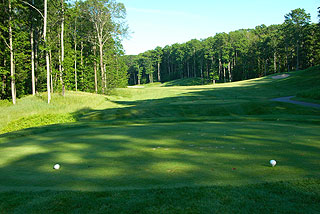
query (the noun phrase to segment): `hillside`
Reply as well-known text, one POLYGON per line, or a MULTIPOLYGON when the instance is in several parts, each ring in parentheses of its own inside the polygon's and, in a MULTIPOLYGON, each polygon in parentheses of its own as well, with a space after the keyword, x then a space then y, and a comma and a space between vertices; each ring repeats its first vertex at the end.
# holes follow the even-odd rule
POLYGON ((212 85, 188 86, 167 86, 174 85, 189 85, 193 83, 197 85, 199 81, 192 79, 185 79, 169 82, 161 85, 155 84, 140 88, 117 89, 112 96, 104 96, 84 93, 68 92, 66 98, 55 94, 52 104, 48 105, 44 94, 36 97, 29 96, 19 100, 17 105, 2 106, 0 115, 2 119, 0 123, 0 129, 2 133, 36 126, 70 122, 77 122, 100 121, 113 124, 155 122, 217 120, 235 119, 239 117, 254 118, 255 120, 276 119, 281 115, 285 118, 309 120, 320 113, 315 109, 302 107, 284 103, 270 102, 271 98, 290 96, 299 96, 298 100, 305 100, 318 103, 320 75, 319 66, 303 71, 291 72, 289 77, 282 79, 274 79, 270 76, 244 81, 212 85))

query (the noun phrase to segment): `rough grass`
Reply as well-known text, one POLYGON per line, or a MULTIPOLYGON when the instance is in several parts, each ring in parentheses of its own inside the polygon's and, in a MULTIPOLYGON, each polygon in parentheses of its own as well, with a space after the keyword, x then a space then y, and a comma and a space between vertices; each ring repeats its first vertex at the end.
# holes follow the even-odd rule
POLYGON ((16 105, 8 104, 8 102, 4 102, 0 103, 0 134, 32 127, 36 127, 40 126, 53 124, 73 122, 77 120, 73 116, 73 112, 83 109, 93 108, 94 109, 113 107, 114 105, 108 102, 105 96, 81 92, 75 92, 67 91, 65 98, 59 94, 53 94, 51 104, 47 104, 47 98, 45 93, 39 94, 36 96, 27 96, 18 100, 16 105))
POLYGON ((314 87, 316 88, 311 88, 311 89, 300 92, 296 95, 299 97, 311 99, 318 100, 319 102, 320 98, 320 87, 314 87))

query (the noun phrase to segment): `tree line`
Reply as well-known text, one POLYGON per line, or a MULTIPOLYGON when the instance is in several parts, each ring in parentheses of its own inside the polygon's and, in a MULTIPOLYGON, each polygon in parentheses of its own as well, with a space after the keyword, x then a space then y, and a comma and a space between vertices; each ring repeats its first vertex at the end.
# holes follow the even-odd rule
POLYGON ((244 29, 238 30, 228 33, 217 33, 215 36, 200 40, 194 39, 182 44, 177 43, 170 46, 168 45, 163 48, 158 47, 135 56, 124 56, 128 68, 129 80, 129 84, 133 85, 138 84, 151 83, 155 81, 162 82, 183 78, 202 78, 204 82, 227 82, 236 81, 259 77, 274 73, 303 69, 320 64, 320 29, 318 24, 311 23, 311 16, 303 9, 298 8, 285 15, 284 22, 281 24, 268 26, 262 25, 255 27, 255 29, 244 29))
POLYGON ((48 104, 52 92, 60 92, 64 95, 65 90, 85 91, 99 93, 107 93, 110 88, 126 86, 128 80, 127 75, 127 68, 122 58, 123 52, 121 41, 127 35, 126 16, 126 10, 124 5, 113 0, 91 0, 66 2, 65 0, 1 0, 0 5, 0 54, 0 99, 11 99, 15 105, 16 98, 29 94, 36 95, 37 92, 48 92, 48 104))

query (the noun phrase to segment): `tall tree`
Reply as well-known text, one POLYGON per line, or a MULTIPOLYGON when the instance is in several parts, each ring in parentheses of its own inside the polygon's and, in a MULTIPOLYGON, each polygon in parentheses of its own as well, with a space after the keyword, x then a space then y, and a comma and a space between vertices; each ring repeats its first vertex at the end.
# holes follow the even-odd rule
POLYGON ((51 99, 50 82, 50 67, 49 56, 49 52, 47 48, 47 13, 48 15, 47 6, 47 0, 44 0, 44 19, 43 36, 45 45, 46 51, 45 49, 46 61, 47 79, 47 88, 48 104, 50 103, 51 99))
POLYGON ((298 8, 298 9, 293 10, 289 13, 285 15, 285 21, 286 27, 288 31, 291 31, 295 44, 296 48, 296 70, 298 70, 300 65, 300 51, 301 43, 302 45, 304 39, 306 26, 310 23, 310 21, 311 17, 309 13, 306 13, 304 9, 302 9, 298 8))
POLYGON ((62 87, 62 95, 65 96, 65 87, 63 78, 64 68, 64 36, 64 27, 65 19, 64 4, 64 0, 61 0, 61 39, 60 37, 61 45, 61 58, 60 75, 60 79, 62 87))
POLYGON ((103 61, 104 57, 104 48, 107 42, 114 37, 120 36, 126 33, 126 28, 122 20, 125 18, 126 12, 124 5, 122 3, 118 3, 113 0, 88 0, 86 9, 89 16, 91 22, 94 24, 96 36, 98 42, 100 57, 100 66, 102 82, 102 92, 105 93, 105 89, 107 85, 106 81, 105 66, 103 61))
POLYGON ((10 58, 10 64, 11 82, 11 88, 12 100, 13 104, 16 104, 16 94, 15 77, 15 69, 14 62, 13 45, 12 27, 12 9, 11 0, 8 0, 9 18, 9 40, 10 58))

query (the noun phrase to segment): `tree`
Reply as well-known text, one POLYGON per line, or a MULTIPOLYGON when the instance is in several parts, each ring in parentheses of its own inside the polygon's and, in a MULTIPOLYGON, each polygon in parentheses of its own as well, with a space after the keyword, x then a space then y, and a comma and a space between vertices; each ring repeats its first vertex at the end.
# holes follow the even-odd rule
POLYGON ((61 0, 61 39, 60 37, 61 45, 61 53, 60 70, 60 79, 62 87, 62 95, 65 96, 65 87, 63 79, 64 65, 64 27, 65 19, 64 4, 64 0, 61 0))
POLYGON ((50 82, 50 68, 49 55, 47 47, 47 36, 46 38, 47 30, 47 0, 44 0, 44 19, 43 36, 45 45, 46 51, 45 49, 46 60, 47 78, 47 88, 48 100, 48 104, 50 103, 51 99, 50 82))
POLYGON ((160 66, 162 58, 162 48, 158 46, 158 47, 155 48, 155 61, 157 65, 157 76, 158 82, 161 82, 161 79, 160 66))
POLYGON ((104 57, 104 47, 107 42, 112 38, 116 38, 125 34, 127 29, 122 20, 125 19, 126 13, 125 7, 122 3, 118 3, 113 0, 87 0, 86 10, 89 16, 90 20, 94 25, 96 36, 98 42, 100 57, 100 66, 102 82, 102 91, 104 94, 107 83, 106 82, 105 66, 103 61, 104 57))
POLYGON ((298 9, 293 10, 289 13, 285 15, 285 26, 287 30, 287 32, 291 34, 293 37, 293 41, 295 42, 296 50, 296 70, 298 70, 300 65, 300 53, 299 51, 304 39, 306 26, 310 23, 311 16, 304 11, 306 10, 302 9, 298 8, 298 9))
POLYGON ((10 58, 10 64, 11 82, 11 86, 12 100, 13 104, 16 104, 16 95, 15 78, 15 74, 14 61, 13 46, 12 29, 12 9, 11 0, 8 0, 9 18, 9 23, 8 21, 9 27, 9 40, 10 58))

